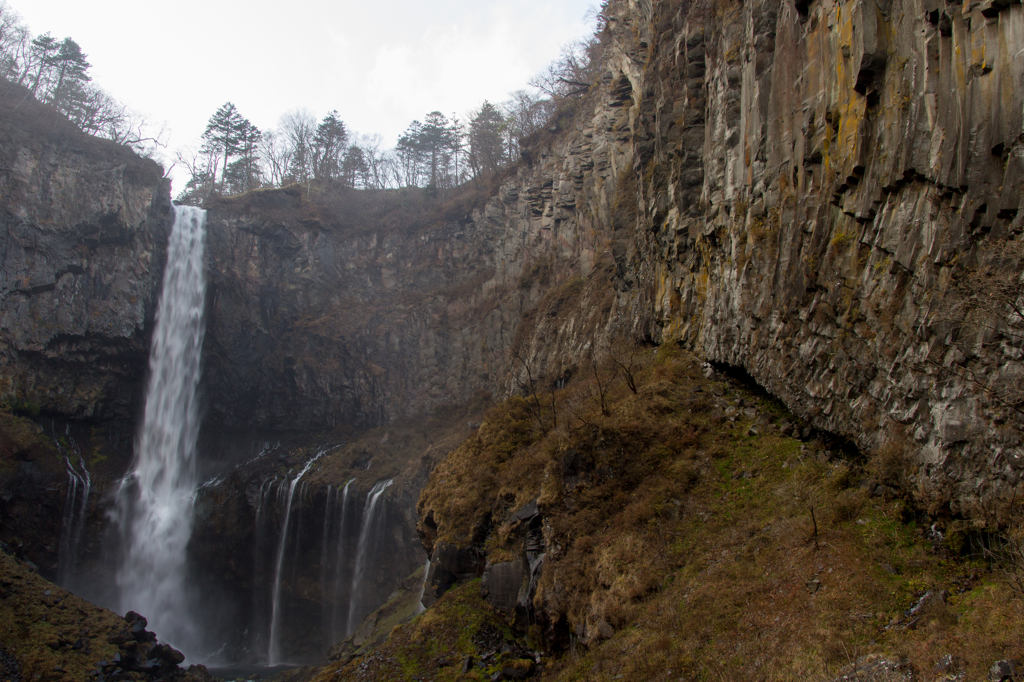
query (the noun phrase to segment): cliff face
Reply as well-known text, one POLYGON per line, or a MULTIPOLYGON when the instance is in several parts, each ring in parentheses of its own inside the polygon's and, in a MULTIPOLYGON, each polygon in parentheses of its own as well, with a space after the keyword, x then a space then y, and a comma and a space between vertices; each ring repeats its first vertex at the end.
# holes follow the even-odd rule
MULTIPOLYGON (((443 404, 462 402, 497 373, 500 344, 462 343, 460 330, 471 328, 473 339, 488 338, 487 328, 501 328, 503 320, 478 319, 450 289, 458 279, 477 279, 490 267, 480 239, 459 249, 462 234, 457 223, 435 223, 417 216, 415 211, 385 221, 369 197, 353 193, 307 201, 298 187, 214 202, 209 211, 208 246, 210 266, 204 387, 210 409, 225 426, 294 429, 386 424, 400 416, 421 413, 443 404)), ((427 211, 418 193, 406 199, 427 211)))
MULTIPOLYGON (((558 171, 546 163, 521 170, 471 219, 461 204, 445 209, 427 203, 419 192, 381 198, 355 193, 306 199, 298 186, 213 202, 209 210, 208 251, 210 263, 204 391, 216 422, 231 428, 254 426, 273 429, 328 428, 343 424, 373 426, 471 400, 476 393, 508 390, 509 352, 520 343, 517 334, 523 318, 536 310, 550 292, 575 274, 589 274, 595 269, 596 232, 580 232, 574 211, 587 169, 576 168, 574 177, 553 182, 548 178, 558 171)), ((546 353, 557 363, 562 355, 571 366, 572 355, 553 345, 546 353)))
POLYGON ((1021 404, 1020 232, 1022 103, 1020 58, 1011 47, 1024 17, 1024 7, 991 3, 867 2, 707 4, 678 8, 664 3, 635 7, 649 21, 636 27, 648 50, 636 111, 634 157, 642 197, 635 269, 655 314, 654 333, 664 340, 680 340, 710 359, 741 365, 792 409, 819 426, 851 438, 864 448, 896 452, 932 507, 993 517, 1000 491, 1020 480, 1021 404))
POLYGON ((603 70, 591 93, 532 141, 523 162, 470 214, 348 221, 287 191, 215 207, 210 216, 214 276, 208 380, 215 410, 233 423, 325 425, 344 422, 375 424, 468 398, 476 391, 516 392, 534 380, 551 383, 579 373, 594 353, 629 333, 684 344, 709 360, 742 367, 803 419, 900 463, 932 510, 983 516, 1019 474, 1021 434, 1020 226, 1022 65, 1010 47, 1022 7, 861 1, 842 3, 616 2, 609 5, 603 70))
POLYGON ((578 368, 614 328, 630 327, 660 342, 680 342, 712 361, 743 367, 803 419, 899 462, 930 509, 996 519, 1000 496, 1018 480, 1021 467, 1021 255, 1021 64, 1010 46, 1024 12, 1019 5, 939 6, 921 2, 717 3, 622 2, 610 4, 604 73, 561 137, 538 145, 532 165, 518 172, 474 219, 477 227, 501 225, 499 274, 537 257, 531 248, 554 252, 584 275, 605 256, 615 261, 614 297, 589 324, 580 319, 595 312, 593 299, 556 316, 526 315, 520 334, 533 371, 552 379, 578 368), (509 210, 508 196, 537 198, 530 212, 509 210))
POLYGON ((2 261, 0 268, 0 399, 11 405, 80 417, 133 417, 139 406, 148 350, 147 324, 151 322, 165 258, 167 228, 170 224, 168 187, 157 164, 115 144, 83 135, 61 116, 27 98, 25 90, 0 81, 0 221, 2 261))

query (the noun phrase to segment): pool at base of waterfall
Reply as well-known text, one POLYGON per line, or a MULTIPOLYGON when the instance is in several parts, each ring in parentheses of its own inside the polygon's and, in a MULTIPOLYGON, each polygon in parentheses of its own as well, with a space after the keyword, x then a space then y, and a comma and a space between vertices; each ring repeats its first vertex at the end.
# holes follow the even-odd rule
POLYGON ((237 682, 241 680, 254 682, 265 680, 269 680, 278 674, 302 666, 285 664, 272 666, 262 665, 250 665, 240 664, 221 667, 215 667, 207 666, 208 671, 216 678, 231 682, 237 682))

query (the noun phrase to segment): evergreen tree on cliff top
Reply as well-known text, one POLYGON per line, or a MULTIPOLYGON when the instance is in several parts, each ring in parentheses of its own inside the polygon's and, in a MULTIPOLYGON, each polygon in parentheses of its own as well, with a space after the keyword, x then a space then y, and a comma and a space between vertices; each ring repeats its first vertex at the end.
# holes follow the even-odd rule
POLYGON ((324 181, 336 179, 341 175, 342 167, 342 157, 347 147, 348 135, 345 125, 340 119, 336 110, 330 112, 317 127, 312 144, 314 178, 319 181, 324 181))
POLYGON ((471 119, 469 136, 470 146, 470 162, 473 168, 473 172, 477 174, 485 170, 494 171, 504 164, 504 141, 503 137, 506 126, 504 118, 498 109, 486 99, 477 114, 471 119))
MULTIPOLYGON (((241 143, 239 137, 244 120, 233 103, 227 101, 210 118, 202 136, 204 142, 202 151, 222 157, 223 166, 222 177, 226 173, 229 157, 236 155, 241 143)), ((211 181, 215 183, 216 179, 216 168, 211 175, 211 181)), ((210 193, 214 190, 211 186, 210 193)))
POLYGON ((70 38, 65 38, 60 44, 56 54, 51 59, 51 64, 54 69, 56 82, 52 94, 52 101, 59 106, 69 102, 81 93, 83 84, 90 81, 87 71, 91 66, 78 43, 70 38))
MULTIPOLYGON (((211 117, 202 136, 204 142, 201 150, 212 157, 217 156, 221 158, 222 169, 221 174, 222 182, 227 180, 229 161, 232 157, 243 156, 243 163, 240 172, 235 174, 234 184, 249 189, 254 177, 251 171, 255 168, 255 154, 258 142, 261 135, 260 131, 241 115, 233 103, 227 101, 211 117), (246 176, 240 179, 239 175, 246 176)), ((216 182, 216 167, 210 174, 210 181, 214 186, 216 182)), ((210 193, 215 189, 211 185, 210 193)))
POLYGON ((427 114, 424 122, 414 121, 399 140, 396 150, 401 160, 407 184, 418 184, 421 178, 426 181, 426 186, 433 188, 452 186, 458 182, 458 156, 461 150, 461 131, 459 121, 449 121, 439 110, 427 114))
POLYGON ((262 185, 262 171, 259 161, 259 144, 262 138, 262 132, 244 117, 237 130, 237 159, 227 166, 223 179, 226 190, 231 193, 240 193, 253 190, 262 185))

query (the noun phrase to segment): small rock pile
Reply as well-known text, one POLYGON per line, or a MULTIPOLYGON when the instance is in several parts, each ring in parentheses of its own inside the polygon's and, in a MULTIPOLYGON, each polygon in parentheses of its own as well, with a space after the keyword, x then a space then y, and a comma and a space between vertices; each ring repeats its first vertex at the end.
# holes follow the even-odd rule
POLYGON ((148 623, 145 617, 130 610, 125 616, 126 628, 108 637, 108 642, 118 646, 119 652, 110 660, 99 660, 91 674, 95 682, 112 682, 116 680, 149 680, 153 682, 212 682, 213 678, 203 666, 190 665, 186 672, 178 666, 186 660, 184 654, 168 645, 158 643, 154 633, 146 629, 148 623))
POLYGON ((484 653, 475 661, 472 656, 464 658, 461 662, 461 672, 466 675, 474 666, 482 668, 498 668, 490 677, 491 680, 503 680, 524 679, 532 676, 539 671, 540 655, 512 642, 505 641, 501 634, 491 628, 481 627, 473 638, 474 645, 484 653))

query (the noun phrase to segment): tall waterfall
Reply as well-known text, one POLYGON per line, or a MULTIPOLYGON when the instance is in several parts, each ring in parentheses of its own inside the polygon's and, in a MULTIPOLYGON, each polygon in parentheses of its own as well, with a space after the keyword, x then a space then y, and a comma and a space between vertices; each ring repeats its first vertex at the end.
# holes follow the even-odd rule
POLYGON ((122 613, 131 609, 144 615, 163 641, 186 648, 195 641, 195 631, 189 615, 186 575, 186 549, 192 532, 192 497, 195 485, 194 454, 199 424, 196 391, 200 376, 200 356, 205 330, 203 315, 205 284, 203 269, 206 212, 198 208, 176 206, 150 355, 148 384, 143 425, 136 446, 134 469, 122 481, 118 494, 118 520, 124 541, 124 558, 117 574, 122 613))
POLYGON ((378 542, 381 528, 381 513, 376 510, 384 508, 378 504, 380 498, 393 481, 389 479, 375 484, 367 495, 357 547, 355 564, 350 595, 349 608, 347 623, 347 634, 351 635, 359 624, 359 620, 366 615, 365 606, 362 602, 360 590, 364 580, 369 558, 374 556, 378 542))

